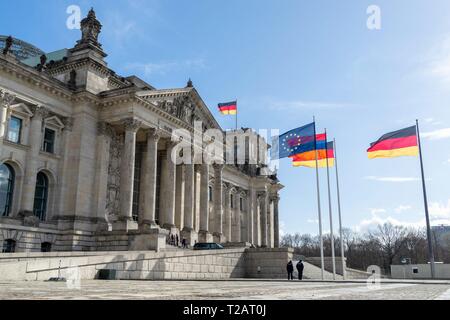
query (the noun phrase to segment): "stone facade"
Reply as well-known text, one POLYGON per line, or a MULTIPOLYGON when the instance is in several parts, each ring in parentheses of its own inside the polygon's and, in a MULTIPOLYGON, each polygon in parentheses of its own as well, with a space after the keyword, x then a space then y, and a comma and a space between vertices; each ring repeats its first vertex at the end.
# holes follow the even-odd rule
MULTIPOLYGON (((196 164, 175 164, 170 156, 177 145, 173 140, 173 130, 182 129, 190 133, 214 129, 223 132, 190 80, 185 88, 158 90, 135 76, 121 77, 108 68, 99 38, 102 26, 92 10, 81 24, 82 37, 73 48, 69 49, 61 60, 54 61, 42 56, 39 63, 32 64, 33 59, 22 60, 6 49, 0 55, 0 163, 1 167, 0 224, 0 246, 6 251, 24 252, 33 251, 157 250, 163 248, 169 233, 185 238, 191 246, 197 241, 247 242, 259 247, 279 247, 278 214, 278 193, 282 186, 273 173, 267 174, 267 161, 261 153, 267 146, 265 140, 249 128, 245 130, 247 155, 257 154, 255 163, 247 161, 243 164, 200 163, 196 164), (194 128, 197 123, 202 123, 201 128, 194 128)), ((200 148, 207 148, 202 142, 200 148)))

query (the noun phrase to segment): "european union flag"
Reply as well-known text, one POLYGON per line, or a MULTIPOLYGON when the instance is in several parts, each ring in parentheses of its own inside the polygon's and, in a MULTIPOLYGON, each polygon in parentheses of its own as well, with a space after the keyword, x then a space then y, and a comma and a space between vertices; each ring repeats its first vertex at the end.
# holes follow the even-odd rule
MULTIPOLYGON (((295 155, 306 151, 315 150, 316 141, 314 140, 315 134, 315 123, 313 122, 304 126, 291 130, 279 136, 275 136, 272 141, 271 156, 272 159, 279 159, 295 155)), ((320 149, 320 145, 316 147, 320 149)))

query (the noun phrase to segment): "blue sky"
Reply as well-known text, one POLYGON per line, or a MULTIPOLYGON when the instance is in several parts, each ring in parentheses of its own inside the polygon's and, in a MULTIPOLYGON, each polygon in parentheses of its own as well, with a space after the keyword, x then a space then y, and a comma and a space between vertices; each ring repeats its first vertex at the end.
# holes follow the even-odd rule
MULTIPOLYGON (((433 223, 450 223, 450 70, 450 2, 445 0, 427 1, 386 0, 316 1, 289 0, 169 1, 120 0, 116 1, 17 1, 0 3, 1 12, 13 12, 0 19, 0 33, 14 36, 34 44, 47 52, 72 47, 80 35, 79 31, 66 28, 67 7, 74 4, 81 7, 83 17, 92 5, 104 27, 100 39, 108 56, 107 61, 110 67, 123 75, 136 74, 158 88, 183 87, 189 77, 224 129, 234 127, 234 119, 220 116, 215 108, 217 103, 237 98, 239 102, 239 125, 259 129, 278 129, 282 132, 307 123, 316 115, 318 128, 328 128, 329 135, 337 138, 344 225, 362 231, 386 221, 407 226, 419 226, 424 224, 423 205, 418 158, 407 157, 395 159, 368 160, 365 151, 370 143, 386 132, 413 125, 416 118, 420 119, 430 207, 433 223), (366 8, 373 3, 381 8, 381 30, 368 30, 366 8)), ((286 187, 281 193, 280 216, 282 232, 318 233, 314 170, 303 168, 291 168, 288 160, 282 160, 278 177, 286 187)), ((325 175, 321 170, 321 185, 324 231, 329 229, 325 175)), ((333 181, 333 209, 336 214, 335 190, 333 181)))

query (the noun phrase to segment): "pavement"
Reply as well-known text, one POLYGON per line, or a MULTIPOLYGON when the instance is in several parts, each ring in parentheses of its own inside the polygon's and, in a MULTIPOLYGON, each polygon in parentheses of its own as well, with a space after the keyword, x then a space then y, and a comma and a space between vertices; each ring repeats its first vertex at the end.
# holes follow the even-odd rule
POLYGON ((364 281, 301 281, 245 279, 234 279, 225 281, 127 281, 83 280, 79 283, 69 282, 50 282, 40 281, 18 282, 0 281, 0 300, 10 299, 31 300, 47 300, 62 299, 66 300, 107 299, 128 299, 139 300, 143 299, 160 300, 273 300, 423 300, 450 300, 450 281, 425 281, 385 280, 378 284, 369 285, 364 281))

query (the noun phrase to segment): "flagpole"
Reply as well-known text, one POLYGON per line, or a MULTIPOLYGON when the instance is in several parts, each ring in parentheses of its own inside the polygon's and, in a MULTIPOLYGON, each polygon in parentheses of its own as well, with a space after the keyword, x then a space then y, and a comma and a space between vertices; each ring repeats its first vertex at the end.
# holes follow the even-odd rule
POLYGON ((421 144, 419 128, 419 123, 416 118, 416 124, 417 136, 419 151, 420 163, 421 169, 422 183, 424 202, 425 213, 426 219, 427 237, 428 243, 428 253, 430 262, 431 272, 431 277, 435 279, 435 265, 433 248, 431 236, 430 220, 429 217, 428 204, 426 190, 425 179, 422 154, 421 144))
POLYGON ((332 260, 333 280, 336 280, 336 263, 335 258, 334 237, 333 229, 332 208, 331 197, 330 180, 329 169, 328 148, 328 144, 327 131, 325 127, 325 133, 326 141, 325 139, 326 147, 326 158, 327 172, 328 194, 329 210, 330 228, 331 246, 332 260))
POLYGON ((343 237, 342 222, 341 211, 340 194, 339 183, 338 168, 336 141, 337 140, 333 139, 334 154, 335 164, 336 182, 337 190, 338 212, 339 221, 340 239, 341 253, 342 275, 344 280, 346 279, 345 260, 345 253, 343 237))
POLYGON ((238 128, 238 116, 237 103, 237 99, 236 101, 236 109, 235 120, 236 124, 235 122, 236 126, 236 132, 238 128))
POLYGON ((320 245, 321 267, 321 279, 324 280, 324 253, 323 246, 322 225, 321 209, 320 198, 319 176, 318 165, 318 158, 317 143, 316 130, 315 117, 313 117, 314 127, 314 135, 315 149, 316 171, 316 179, 317 193, 318 211, 319 229, 320 245))

